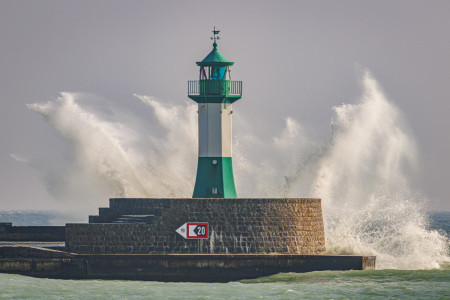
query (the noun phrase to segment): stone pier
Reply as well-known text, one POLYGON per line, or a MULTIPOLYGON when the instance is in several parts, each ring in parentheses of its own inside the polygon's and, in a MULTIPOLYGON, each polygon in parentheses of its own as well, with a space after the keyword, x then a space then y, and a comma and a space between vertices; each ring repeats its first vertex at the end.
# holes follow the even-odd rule
POLYGON ((200 199, 184 198, 112 198, 109 208, 99 208, 99 216, 90 216, 90 224, 66 224, 66 251, 82 254, 267 254, 271 253, 286 254, 320 255, 325 254, 325 242, 321 203, 320 199, 282 198, 217 199, 213 198, 200 199), (186 222, 209 222, 209 240, 187 240, 174 231, 186 222))

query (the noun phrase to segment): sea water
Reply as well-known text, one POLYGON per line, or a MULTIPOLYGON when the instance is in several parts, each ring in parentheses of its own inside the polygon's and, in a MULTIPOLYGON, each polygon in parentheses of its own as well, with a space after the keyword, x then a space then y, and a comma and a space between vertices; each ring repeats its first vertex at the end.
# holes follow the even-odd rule
POLYGON ((133 299, 450 299, 449 290, 450 272, 446 270, 422 270, 410 271, 388 270, 378 271, 357 271, 333 272, 327 271, 298 274, 292 273, 280 274, 253 280, 225 283, 166 283, 154 282, 83 280, 78 281, 64 280, 40 279, 17 275, 10 275, 0 274, 0 299, 133 299))
MULTIPOLYGON (((358 102, 333 107, 332 132, 331 139, 325 142, 312 138, 306 129, 295 119, 287 117, 284 129, 273 138, 261 137, 251 131, 251 126, 246 126, 244 118, 235 118, 235 126, 240 128, 233 138, 233 162, 237 189, 240 197, 313 197, 322 199, 327 254, 377 255, 377 271, 317 272, 302 274, 281 274, 255 280, 217 284, 170 283, 106 281, 72 281, 37 279, 11 275, 1 275, 1 290, 5 297, 30 298, 97 298, 168 298, 177 299, 256 298, 278 299, 301 298, 358 299, 365 298, 449 298, 449 213, 429 213, 427 197, 412 187, 412 176, 420 169, 418 146, 400 110, 384 95, 380 86, 370 73, 366 71, 361 80, 362 92, 358 102)), ((58 200, 60 214, 45 217, 54 225, 60 225, 67 221, 87 221, 87 215, 97 213, 97 208, 107 206, 107 199, 113 197, 190 197, 194 180, 197 152, 196 105, 187 103, 183 105, 166 104, 153 97, 136 95, 138 102, 149 110, 144 116, 96 96, 79 93, 62 93, 60 97, 49 102, 32 104, 28 107, 40 114, 60 135, 68 144, 68 152, 61 155, 63 161, 57 168, 41 163, 54 156, 31 159, 20 153, 10 154, 17 161, 26 163, 40 171, 42 182, 53 197, 58 200)), ((33 217, 27 212, 20 212, 26 224, 32 225, 40 216, 33 217)), ((18 212, 10 212, 17 217, 18 212)))

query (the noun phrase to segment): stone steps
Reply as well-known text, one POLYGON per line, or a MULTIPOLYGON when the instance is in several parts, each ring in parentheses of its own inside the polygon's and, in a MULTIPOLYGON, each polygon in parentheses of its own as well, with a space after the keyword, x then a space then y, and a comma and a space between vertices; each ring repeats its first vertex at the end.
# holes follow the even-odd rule
POLYGON ((108 207, 103 207, 99 208, 99 215, 89 215, 89 223, 144 223, 151 224, 151 219, 156 216, 161 216, 164 207, 160 206, 148 207, 144 209, 138 208, 133 208, 132 206, 127 210, 122 208, 108 207))
POLYGON ((121 215, 121 216, 112 221, 112 223, 134 223, 151 224, 153 219, 156 216, 154 215, 121 215))

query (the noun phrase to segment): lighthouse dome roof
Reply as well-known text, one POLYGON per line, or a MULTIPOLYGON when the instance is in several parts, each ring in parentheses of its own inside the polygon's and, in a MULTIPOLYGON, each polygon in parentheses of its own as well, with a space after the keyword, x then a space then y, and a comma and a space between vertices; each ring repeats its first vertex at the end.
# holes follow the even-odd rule
POLYGON ((215 41, 213 45, 214 49, 200 62, 195 63, 199 66, 216 66, 221 67, 230 66, 234 64, 234 62, 231 62, 226 59, 217 49, 217 44, 215 41))

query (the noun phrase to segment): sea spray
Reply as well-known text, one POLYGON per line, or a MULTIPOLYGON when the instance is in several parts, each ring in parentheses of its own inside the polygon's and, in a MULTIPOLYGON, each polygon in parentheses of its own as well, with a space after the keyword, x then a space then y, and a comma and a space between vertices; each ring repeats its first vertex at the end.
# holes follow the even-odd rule
MULTIPOLYGON (((328 254, 378 255, 377 268, 398 268, 402 269, 435 268, 448 260, 448 239, 441 233, 429 229, 423 198, 409 187, 408 179, 417 169, 416 145, 398 109, 388 101, 370 74, 366 73, 362 79, 363 93, 359 103, 342 105, 334 108, 335 115, 332 124, 332 140, 326 144, 319 143, 310 138, 300 123, 287 117, 284 129, 272 140, 264 140, 250 133, 234 136, 234 159, 237 188, 239 197, 322 197, 328 254)), ((70 142, 72 150, 67 167, 61 170, 44 170, 47 187, 54 197, 61 200, 65 209, 72 209, 79 213, 96 213, 97 207, 107 205, 106 199, 112 197, 188 197, 192 195, 197 154, 197 117, 195 104, 167 105, 152 97, 135 95, 148 109, 148 119, 136 116, 131 119, 132 112, 117 109, 112 103, 84 94, 62 93, 58 99, 44 104, 33 104, 29 107, 40 114, 70 142)))
POLYGON ((320 159, 315 181, 311 188, 310 194, 322 198, 324 219, 326 231, 326 241, 328 253, 343 254, 367 254, 377 255, 377 267, 406 269, 425 268, 437 268, 448 259, 447 249, 448 241, 446 237, 433 230, 427 230, 428 224, 423 200, 418 192, 410 188, 408 179, 417 167, 417 153, 415 143, 397 107, 388 101, 373 77, 367 71, 362 79, 363 87, 363 94, 359 103, 351 105, 345 104, 334 108, 335 116, 332 123, 333 135, 331 143, 320 159))
POLYGON ((175 106, 165 106, 149 97, 135 95, 149 107, 149 121, 129 118, 127 113, 99 98, 92 95, 79 93, 62 93, 57 99, 43 104, 32 104, 28 107, 40 114, 70 143, 72 152, 66 156, 68 160, 66 168, 58 170, 44 170, 44 180, 49 191, 55 198, 63 202, 63 208, 72 210, 75 214, 82 215, 87 212, 95 214, 99 205, 105 206, 107 199, 113 197, 186 197, 190 195, 189 188, 193 183, 191 174, 195 172, 195 147, 196 135, 193 105, 185 107, 175 106))
POLYGON ((242 136, 238 134, 235 136, 233 157, 234 161, 236 182, 239 196, 246 197, 305 197, 314 178, 314 169, 320 154, 321 146, 310 138, 302 125, 292 118, 289 117, 285 119, 285 126, 279 135, 269 140, 263 140, 250 134, 242 136))

